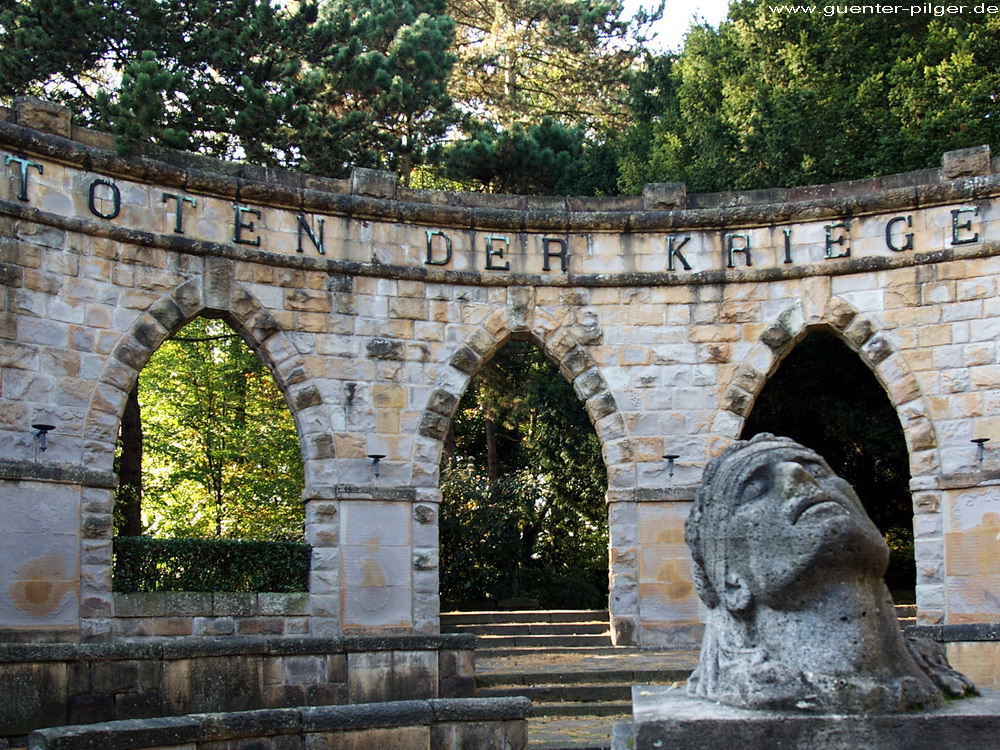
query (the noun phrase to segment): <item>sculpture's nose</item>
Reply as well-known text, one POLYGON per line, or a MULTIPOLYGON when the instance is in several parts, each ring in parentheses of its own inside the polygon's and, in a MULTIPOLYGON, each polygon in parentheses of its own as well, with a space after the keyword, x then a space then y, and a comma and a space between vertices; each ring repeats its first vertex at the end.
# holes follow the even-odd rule
POLYGON ((819 486, 815 478, 801 464, 791 461, 786 461, 778 464, 775 468, 775 483, 782 496, 789 497, 801 494, 802 490, 818 488, 819 486))

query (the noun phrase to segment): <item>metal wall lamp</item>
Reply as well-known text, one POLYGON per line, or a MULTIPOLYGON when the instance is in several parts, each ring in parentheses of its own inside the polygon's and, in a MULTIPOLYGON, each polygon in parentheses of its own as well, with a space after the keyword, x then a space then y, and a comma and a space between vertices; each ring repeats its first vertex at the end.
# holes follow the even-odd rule
POLYGON ((380 475, 380 471, 379 464, 380 460, 386 457, 384 454, 368 454, 368 458, 369 458, 373 461, 374 477, 377 479, 380 475))
POLYGON ((990 440, 990 438, 974 438, 970 442, 977 444, 977 458, 979 463, 982 464, 984 457, 984 444, 990 440))
POLYGON ((47 433, 55 428, 54 425, 40 423, 36 423, 31 425, 35 431, 34 436, 38 441, 40 451, 43 452, 47 449, 47 433))

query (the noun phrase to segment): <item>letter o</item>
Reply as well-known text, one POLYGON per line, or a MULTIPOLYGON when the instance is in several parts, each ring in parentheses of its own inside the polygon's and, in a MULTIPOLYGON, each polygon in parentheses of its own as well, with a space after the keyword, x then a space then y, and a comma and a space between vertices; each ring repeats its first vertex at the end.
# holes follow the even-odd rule
POLYGON ((104 219, 114 219, 119 215, 121 208, 121 196, 119 188, 113 183, 109 181, 101 179, 96 179, 90 185, 88 199, 88 207, 93 214, 104 219), (113 207, 111 211, 107 213, 98 210, 95 203, 96 195, 96 189, 99 184, 110 188, 113 207))

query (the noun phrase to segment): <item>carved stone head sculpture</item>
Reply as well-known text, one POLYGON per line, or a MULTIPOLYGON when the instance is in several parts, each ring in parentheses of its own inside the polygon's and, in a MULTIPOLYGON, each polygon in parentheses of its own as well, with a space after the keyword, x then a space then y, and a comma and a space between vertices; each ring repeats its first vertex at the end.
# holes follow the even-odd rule
MULTIPOLYGON (((890 551, 850 485, 834 473, 819 455, 794 441, 764 433, 736 443, 708 465, 684 534, 694 558, 695 584, 708 612, 699 666, 688 681, 689 693, 739 707, 800 710, 831 713, 869 713, 902 711, 943 706, 942 691, 914 658, 902 635, 883 577, 890 551)), ((975 689, 965 680, 961 692, 975 689)))

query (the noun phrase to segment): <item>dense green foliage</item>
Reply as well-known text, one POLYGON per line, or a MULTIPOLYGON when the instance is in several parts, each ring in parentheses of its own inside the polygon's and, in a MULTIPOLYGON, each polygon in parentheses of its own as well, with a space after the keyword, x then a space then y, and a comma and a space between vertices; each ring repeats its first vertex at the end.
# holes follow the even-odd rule
POLYGON ((305 512, 301 498, 303 471, 295 426, 282 395, 266 366, 231 328, 219 320, 196 319, 158 349, 141 373, 139 393, 144 437, 142 505, 145 533, 155 536, 302 539, 305 512))
POLYGON ((678 58, 654 61, 637 77, 633 105, 636 121, 621 150, 622 188, 637 193, 645 181, 686 180, 689 190, 708 191, 799 185, 858 178, 937 166, 944 150, 999 141, 996 92, 1000 86, 999 19, 988 15, 836 15, 772 12, 770 0, 734 0, 728 19, 717 28, 693 27, 678 58))
POLYGON ((340 176, 351 164, 409 171, 455 119, 446 88, 451 66, 452 19, 444 13, 444 0, 325 0, 321 2, 273 3, 267 0, 19 0, 5 3, 0 14, 0 97, 32 92, 70 105, 83 122, 117 132, 124 148, 146 141, 269 165, 286 165, 340 176))
POLYGON ((200 539, 155 539, 147 537, 122 537, 114 539, 113 590, 120 592, 183 591, 282 592, 302 592, 307 590, 310 564, 310 546, 302 543, 249 540, 200 539))
POLYGON ((473 382, 460 403, 453 422, 452 447, 442 474, 441 539, 441 597, 447 604, 476 603, 510 597, 536 598, 543 607, 606 607, 607 567, 606 475, 598 441, 586 413, 571 387, 532 343, 517 341, 506 344, 473 382))
POLYGON ((887 579, 893 589, 912 589, 915 583, 915 570, 913 558, 912 505, 909 489, 909 464, 905 439, 897 416, 884 390, 864 363, 833 334, 813 331, 793 349, 759 395, 743 429, 743 439, 764 431, 787 436, 813 449, 827 460, 833 470, 855 488, 867 512, 890 544, 893 555, 887 579))
POLYGON ((733 0, 729 18, 717 28, 693 25, 681 53, 653 54, 647 48, 650 24, 663 10, 624 19, 621 0, 305 0, 8 0, 0 5, 0 100, 28 92, 67 103, 81 122, 118 133, 123 150, 147 141, 341 177, 352 165, 387 168, 424 187, 588 195, 638 193, 647 182, 685 181, 693 192, 797 185, 851 179, 936 166, 945 150, 1000 141, 996 91, 1000 88, 999 17, 987 15, 952 15, 779 13, 769 0, 733 0))

